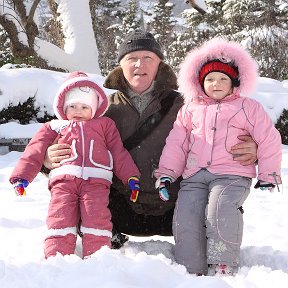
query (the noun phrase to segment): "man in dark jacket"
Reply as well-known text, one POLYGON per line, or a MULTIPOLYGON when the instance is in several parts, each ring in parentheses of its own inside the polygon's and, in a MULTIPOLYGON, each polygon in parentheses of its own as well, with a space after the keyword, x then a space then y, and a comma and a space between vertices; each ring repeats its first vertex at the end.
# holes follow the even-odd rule
MULTIPOLYGON (((123 233, 137 236, 164 235, 172 235, 172 221, 173 211, 179 188, 179 180, 173 183, 169 189, 170 193, 170 200, 165 202, 160 199, 158 191, 155 187, 155 180, 152 175, 153 170, 157 167, 161 153, 178 111, 183 103, 182 97, 177 91, 177 79, 171 67, 162 61, 164 57, 159 45, 150 33, 141 30, 137 30, 127 35, 119 49, 118 60, 120 64, 107 77, 103 87, 118 90, 110 98, 110 105, 105 115, 113 119, 120 133, 124 145, 130 152, 141 173, 141 192, 136 203, 129 201, 130 193, 128 187, 124 187, 116 177, 113 180, 110 196, 110 208, 112 215, 112 221, 115 229, 123 233)), ((257 147, 250 137, 244 136, 231 153, 238 156, 235 160, 240 161, 244 166, 255 161, 257 147)), ((48 149, 45 165, 50 168, 57 167, 58 163, 69 155, 70 147, 56 144, 48 149)))
POLYGON ((160 47, 151 34, 140 30, 132 32, 124 41, 119 49, 118 59, 120 66, 115 68, 107 77, 103 87, 119 90, 110 97, 110 105, 106 115, 115 121, 125 146, 130 152, 141 173, 141 192, 136 203, 130 203, 129 198, 129 191, 115 178, 111 189, 110 206, 114 226, 121 232, 136 235, 151 235, 156 234, 171 235, 171 223, 174 205, 176 200, 180 182, 176 181, 170 188, 172 200, 164 203, 159 197, 158 192, 155 188, 155 180, 152 175, 154 170, 157 166, 167 136, 172 127, 178 111, 184 102, 177 91, 177 79, 170 66, 163 62, 163 55, 160 47), (129 140, 136 132, 138 136, 134 143, 129 140))

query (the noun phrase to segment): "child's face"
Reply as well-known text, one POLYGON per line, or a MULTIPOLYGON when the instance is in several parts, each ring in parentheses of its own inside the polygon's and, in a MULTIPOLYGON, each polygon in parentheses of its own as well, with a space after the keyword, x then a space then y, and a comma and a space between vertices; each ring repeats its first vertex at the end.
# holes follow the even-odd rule
POLYGON ((205 77, 204 82, 204 90, 207 95, 211 98, 216 100, 220 100, 224 98, 232 93, 232 81, 226 74, 219 72, 211 72, 205 77))
POLYGON ((68 104, 66 111, 66 115, 68 120, 81 121, 90 120, 92 115, 92 111, 91 107, 85 104, 79 103, 73 103, 69 105, 68 104))

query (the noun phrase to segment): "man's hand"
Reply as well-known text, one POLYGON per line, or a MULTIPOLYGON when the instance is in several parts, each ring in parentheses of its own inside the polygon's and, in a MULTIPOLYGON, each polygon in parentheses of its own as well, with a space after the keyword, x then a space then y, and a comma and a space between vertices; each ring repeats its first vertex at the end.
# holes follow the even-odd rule
POLYGON ((254 187, 255 189, 260 188, 260 190, 267 190, 271 192, 274 192, 275 185, 271 183, 259 180, 258 180, 255 186, 254 187))
POLYGON ((236 161, 240 162, 241 165, 245 166, 253 164, 257 159, 257 145, 253 140, 251 136, 245 135, 241 135, 237 138, 242 141, 244 141, 231 147, 231 149, 230 153, 233 154, 233 159, 236 161))
POLYGON ((47 150, 44 161, 44 166, 50 170, 51 170, 60 166, 60 162, 70 157, 71 155, 71 149, 69 144, 52 144, 47 150))

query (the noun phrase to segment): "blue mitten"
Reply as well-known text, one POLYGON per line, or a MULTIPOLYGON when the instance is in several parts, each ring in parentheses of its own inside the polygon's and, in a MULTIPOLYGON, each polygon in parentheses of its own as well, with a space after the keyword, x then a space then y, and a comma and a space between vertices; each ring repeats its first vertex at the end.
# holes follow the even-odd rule
POLYGON ((260 188, 260 190, 270 190, 268 191, 273 192, 275 187, 275 185, 271 183, 260 180, 258 180, 254 187, 255 189, 260 188))
POLYGON ((169 192, 170 184, 172 183, 172 179, 170 177, 166 176, 161 176, 159 180, 160 181, 159 186, 159 195, 162 201, 168 201, 169 199, 169 192))
POLYGON ((135 203, 137 200, 139 194, 140 186, 140 182, 138 177, 134 176, 128 179, 128 184, 131 190, 132 190, 130 198, 131 201, 135 203))
POLYGON ((29 184, 27 180, 18 178, 13 178, 15 179, 12 179, 11 183, 13 186, 15 192, 17 196, 24 196, 26 195, 26 191, 25 189, 28 185, 29 184))

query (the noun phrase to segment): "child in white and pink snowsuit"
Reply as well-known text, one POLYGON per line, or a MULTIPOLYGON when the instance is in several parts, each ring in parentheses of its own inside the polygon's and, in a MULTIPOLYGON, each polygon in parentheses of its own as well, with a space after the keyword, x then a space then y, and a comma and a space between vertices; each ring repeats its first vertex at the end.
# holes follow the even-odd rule
POLYGON ((83 250, 83 258, 87 257, 105 245, 111 246, 112 227, 110 211, 107 206, 109 201, 109 189, 112 181, 113 173, 134 191, 131 200, 135 202, 139 191, 139 171, 129 153, 123 146, 119 133, 112 119, 102 116, 108 107, 108 100, 102 89, 83 72, 75 72, 70 74, 69 78, 60 88, 55 98, 54 105, 54 112, 58 119, 44 124, 31 140, 13 171, 9 181, 14 185, 16 193, 31 183, 41 168, 47 148, 59 137, 58 143, 67 143, 71 145, 73 151, 71 157, 61 162, 60 167, 52 170, 49 176, 49 188, 51 195, 47 219, 48 234, 45 240, 45 257, 54 256, 58 252, 65 255, 74 253, 77 235, 77 225, 81 218, 81 226, 83 250))
POLYGON ((189 273, 215 275, 231 275, 239 263, 240 251, 243 229, 243 211, 242 206, 249 194, 252 178, 256 177, 256 168, 254 164, 243 166, 238 161, 234 161, 230 151, 232 146, 239 142, 237 136, 243 135, 243 131, 252 136, 254 141, 258 144, 258 181, 254 188, 272 188, 281 183, 280 173, 281 163, 281 136, 259 102, 249 98, 257 79, 257 65, 246 50, 239 44, 217 38, 207 42, 198 49, 192 50, 181 65, 178 79, 180 91, 183 92, 185 103, 179 112, 173 127, 168 137, 160 159, 159 168, 155 171, 161 199, 169 201, 168 185, 182 175, 183 179, 174 212, 173 225, 173 233, 175 240, 175 258, 178 263, 185 265, 189 273))

